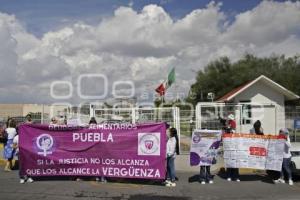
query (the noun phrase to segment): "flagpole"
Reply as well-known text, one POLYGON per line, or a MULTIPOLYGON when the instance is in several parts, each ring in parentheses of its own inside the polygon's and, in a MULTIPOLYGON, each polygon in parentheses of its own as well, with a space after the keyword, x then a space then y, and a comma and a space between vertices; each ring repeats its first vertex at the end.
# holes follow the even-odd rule
POLYGON ((164 93, 161 97, 161 101, 164 105, 165 101, 165 95, 164 93))

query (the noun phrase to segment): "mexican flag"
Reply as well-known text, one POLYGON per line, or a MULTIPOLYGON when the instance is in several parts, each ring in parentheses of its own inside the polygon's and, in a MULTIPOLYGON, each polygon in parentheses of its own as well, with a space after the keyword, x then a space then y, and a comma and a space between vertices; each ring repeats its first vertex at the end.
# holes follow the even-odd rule
POLYGON ((166 91, 175 81, 175 68, 173 68, 168 75, 167 80, 166 80, 158 86, 155 90, 158 94, 159 93, 160 96, 164 96, 166 92, 166 91))

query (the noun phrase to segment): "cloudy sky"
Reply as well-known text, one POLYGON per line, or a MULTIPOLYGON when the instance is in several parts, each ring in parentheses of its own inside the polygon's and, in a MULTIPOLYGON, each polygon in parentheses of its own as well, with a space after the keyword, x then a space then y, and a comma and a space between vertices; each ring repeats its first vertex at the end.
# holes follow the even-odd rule
POLYGON ((177 92, 181 97, 188 93, 189 87, 195 80, 195 72, 201 69, 209 62, 222 56, 229 56, 233 61, 240 58, 246 53, 250 53, 260 56, 268 56, 274 54, 284 54, 289 57, 300 53, 300 1, 260 1, 256 0, 242 1, 228 0, 224 1, 191 0, 187 1, 175 0, 149 0, 145 1, 95 0, 0 0, 0 103, 24 103, 79 102, 91 99, 103 99, 121 96, 136 96, 139 101, 152 101, 155 88, 165 79, 169 71, 175 66, 176 72, 176 83, 169 91, 169 99, 175 98, 177 92))

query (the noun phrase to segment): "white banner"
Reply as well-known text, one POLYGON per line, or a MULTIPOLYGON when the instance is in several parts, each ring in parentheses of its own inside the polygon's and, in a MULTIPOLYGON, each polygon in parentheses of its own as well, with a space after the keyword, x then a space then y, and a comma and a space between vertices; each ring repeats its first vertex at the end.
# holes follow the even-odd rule
POLYGON ((282 166, 285 138, 278 136, 266 136, 262 135, 242 134, 223 134, 223 140, 224 160, 226 168, 250 168, 266 170, 270 170, 281 171, 282 166))

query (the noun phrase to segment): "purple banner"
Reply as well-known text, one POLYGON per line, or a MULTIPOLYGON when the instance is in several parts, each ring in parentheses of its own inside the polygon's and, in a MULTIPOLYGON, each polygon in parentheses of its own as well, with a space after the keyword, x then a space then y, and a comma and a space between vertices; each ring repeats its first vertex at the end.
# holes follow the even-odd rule
POLYGON ((166 123, 146 124, 137 125, 124 123, 122 124, 104 124, 92 125, 88 127, 76 127, 57 125, 42 125, 24 124, 19 127, 20 137, 20 158, 21 174, 32 176, 93 176, 151 179, 164 179, 166 171, 166 123))

